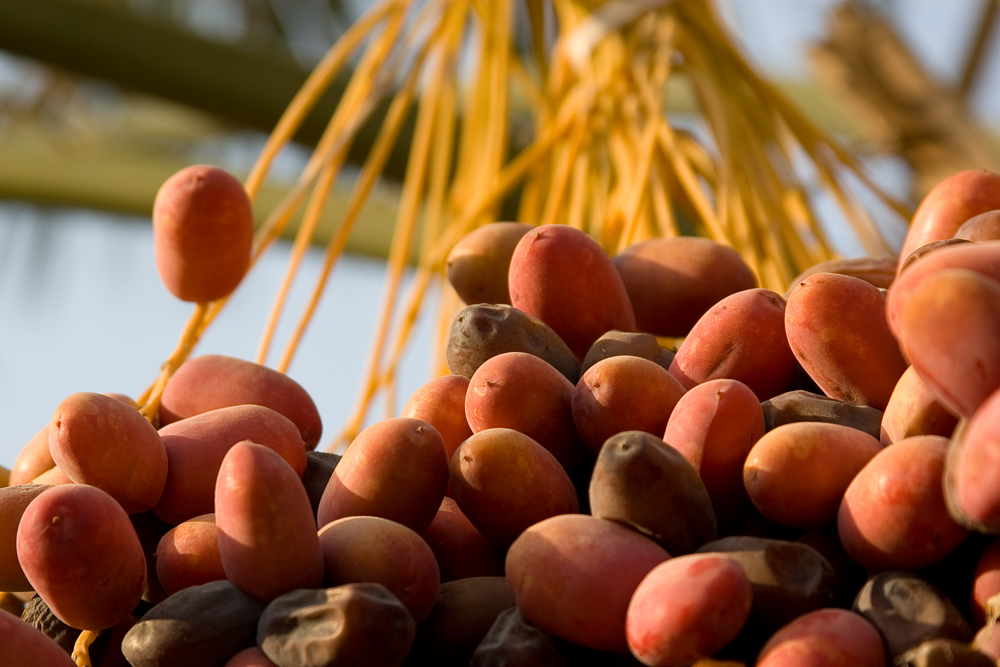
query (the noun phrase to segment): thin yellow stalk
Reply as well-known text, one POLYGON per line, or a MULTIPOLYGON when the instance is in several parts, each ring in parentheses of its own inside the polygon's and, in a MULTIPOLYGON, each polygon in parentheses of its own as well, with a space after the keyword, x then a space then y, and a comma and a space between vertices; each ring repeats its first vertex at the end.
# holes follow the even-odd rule
POLYGON ((247 178, 244 185, 251 200, 255 199, 256 195, 274 160, 284 145, 290 141, 306 117, 350 56, 374 28, 392 10, 400 11, 406 7, 402 0, 384 0, 356 21, 339 38, 309 76, 281 116, 247 178))
POLYGON ((670 161, 674 172, 683 190, 690 199, 714 239, 725 239, 725 233, 707 198, 703 189, 690 165, 677 148, 672 129, 668 123, 663 123, 658 126, 661 148, 670 161))
POLYGON ((260 364, 265 364, 271 343, 282 311, 295 278, 308 249, 328 197, 329 191, 341 167, 346 151, 342 151, 335 160, 325 167, 314 189, 295 240, 282 283, 277 294, 259 346, 256 361, 260 364))
POLYGON ((153 384, 138 400, 140 413, 151 423, 158 413, 163 391, 167 383, 179 367, 186 361, 198 339, 198 334, 207 309, 207 303, 198 303, 183 330, 175 349, 161 367, 161 371, 157 379, 153 384))
POLYGON ((851 192, 841 186, 834 171, 827 165, 821 163, 819 171, 821 179, 840 204, 852 226, 858 234, 863 245, 869 254, 874 255, 882 253, 895 254, 878 232, 866 211, 851 192))
POLYGON ((779 229, 776 229, 770 214, 770 208, 765 202, 762 196, 762 190, 756 188, 751 191, 749 199, 752 207, 751 214, 756 220, 755 227, 761 231, 772 273, 768 280, 768 285, 785 286, 801 269, 796 266, 796 258, 787 245, 780 245, 779 242, 782 238, 781 230, 782 224, 778 222, 779 229))
POLYGON ((377 389, 378 379, 378 370, 388 331, 392 312, 397 296, 416 220, 428 162, 427 157, 433 135, 436 101, 436 97, 429 90, 421 99, 417 116, 416 127, 408 163, 399 212, 387 265, 386 292, 375 340, 359 394, 358 406, 342 432, 339 441, 347 443, 358 433, 365 418, 368 406, 377 389))
POLYGON ((435 346, 434 353, 433 372, 435 377, 450 374, 451 370, 447 362, 447 344, 455 316, 465 305, 448 280, 440 280, 441 290, 441 304, 439 309, 436 333, 434 339, 439 343, 435 346))
MULTIPOLYGON (((427 94, 433 94, 438 103, 433 110, 433 150, 429 151, 430 172, 425 206, 424 223, 418 267, 403 316, 397 329, 395 338, 386 368, 379 382, 389 396, 394 394, 396 373, 425 299, 426 291, 433 276, 431 251, 434 243, 440 235, 440 227, 447 195, 448 176, 451 170, 453 138, 456 122, 456 85, 454 67, 460 36, 460 23, 456 22, 452 27, 438 67, 433 73, 427 94)), ((387 407, 391 410, 392 402, 387 400, 387 407)), ((446 306, 442 299, 441 308, 446 306)))
POLYGON ((566 224, 584 231, 584 208, 587 197, 587 185, 589 169, 589 159, 588 150, 581 150, 576 157, 572 170, 569 201, 566 216, 566 224))
POLYGON ((401 27, 401 15, 396 15, 378 40, 368 48, 332 118, 311 157, 295 185, 269 217, 265 224, 256 234, 252 256, 252 262, 269 247, 280 234, 305 197, 308 188, 326 164, 335 159, 339 151, 346 151, 357 129, 374 106, 374 100, 370 95, 375 79, 374 71, 385 59, 393 47, 401 27))
POLYGON ((660 124, 657 118, 649 117, 644 129, 638 156, 639 161, 635 173, 631 178, 632 186, 621 210, 624 224, 624 230, 616 251, 620 251, 633 242, 637 232, 640 205, 648 188, 649 172, 651 167, 654 150, 657 144, 658 130, 660 124))
POLYGON ((653 211, 653 217, 656 227, 656 235, 663 237, 677 236, 679 232, 670 202, 669 194, 660 160, 654 160, 650 175, 650 183, 651 203, 653 211))
POLYGON ((416 65, 391 103, 386 118, 352 191, 343 219, 336 233, 330 239, 324 257, 324 262, 312 294, 286 347, 278 369, 283 371, 287 370, 324 291, 333 267, 345 248, 351 232, 392 151, 414 97, 419 78, 420 66, 427 52, 425 47, 415 55, 416 65))
MULTIPOLYGON (((710 5, 701 3, 678 3, 676 8, 697 10, 687 16, 690 22, 702 31, 716 53, 726 58, 737 71, 737 76, 767 99, 775 108, 792 133, 810 156, 818 164, 826 161, 819 153, 828 151, 834 155, 839 162, 857 176, 862 183, 905 220, 911 215, 911 208, 890 196, 869 178, 865 170, 845 148, 817 128, 802 115, 800 111, 772 86, 757 74, 737 52, 728 36, 721 32, 710 5)), ((830 187, 840 188, 835 179, 830 182, 830 187)))
POLYGON ((524 183, 520 198, 517 216, 517 221, 537 225, 541 215, 540 209, 544 200, 545 193, 547 166, 543 161, 538 161, 534 166, 531 173, 524 183))
MULTIPOLYGON (((782 193, 790 187, 790 183, 783 183, 775 167, 788 166, 776 159, 757 161, 758 169, 747 169, 752 160, 751 155, 766 155, 765 147, 760 144, 757 134, 747 127, 744 132, 737 132, 736 136, 742 137, 740 144, 745 157, 742 161, 745 171, 753 184, 753 192, 760 208, 760 217, 771 232, 767 237, 769 241, 776 241, 779 237, 784 243, 784 249, 794 268, 793 275, 819 260, 819 253, 812 253, 805 246, 801 238, 795 231, 787 217, 782 200, 782 193)), ((770 254, 776 260, 787 255, 774 249, 770 254)), ((734 118, 734 124, 740 121, 734 118)))
POLYGON ((555 224, 558 216, 564 207, 564 195, 569 183, 572 167, 581 149, 586 136, 587 124, 585 118, 579 118, 567 144, 558 159, 556 164, 552 187, 549 193, 541 220, 541 225, 555 224))
MULTIPOLYGON (((485 140, 485 155, 480 155, 479 169, 472 180, 473 187, 478 183, 480 191, 495 187, 495 175, 502 159, 506 136, 506 91, 509 62, 509 3, 494 2, 489 5, 490 14, 485 18, 483 71, 486 84, 477 96, 473 122, 483 127, 481 138, 485 140)), ((413 290, 415 297, 410 300, 410 307, 405 310, 388 369, 381 380, 385 385, 395 381, 395 372, 424 298, 431 276, 430 264, 432 260, 429 253, 424 253, 413 290)))
MULTIPOLYGON (((363 106, 374 107, 372 96, 374 79, 370 74, 379 63, 384 63, 394 44, 395 31, 389 30, 367 50, 355 77, 350 82, 341 105, 336 110, 323 138, 332 137, 340 141, 330 141, 330 148, 337 147, 328 160, 314 160, 323 150, 319 146, 310 163, 318 166, 322 163, 322 169, 298 231, 290 260, 267 322, 258 351, 257 362, 264 363, 289 292, 310 244, 326 202, 330 188, 341 168, 356 129, 365 114, 363 106)), ((259 243, 271 243, 290 218, 292 211, 296 209, 305 193, 303 188, 297 188, 296 196, 286 208, 279 208, 278 224, 264 228, 271 231, 260 234, 259 243)), ((258 245, 257 255, 262 251, 258 245)))
POLYGON ((546 56, 545 36, 546 38, 545 8, 543 2, 530 1, 525 3, 528 15, 532 44, 532 50, 535 66, 538 68, 541 80, 545 81, 548 77, 548 62, 546 56))
MULTIPOLYGON (((533 143, 502 168, 496 180, 496 187, 485 193, 478 193, 464 209, 453 223, 449 225, 442 238, 438 240, 430 254, 435 270, 442 266, 450 249, 461 237, 471 229, 474 222, 489 208, 493 206, 532 170, 541 161, 546 159, 554 143, 560 140, 573 126, 575 103, 563 107, 557 121, 543 129, 533 143)), ((453 183, 452 190, 457 188, 453 183)))
POLYGON ((481 184, 484 188, 493 188, 496 184, 496 175, 504 161, 507 138, 507 115, 508 101, 507 88, 511 43, 512 3, 508 0, 491 0, 490 5, 491 13, 489 17, 490 24, 485 32, 492 37, 487 45, 489 56, 486 61, 490 62, 487 93, 488 97, 482 102, 486 112, 485 120, 487 131, 485 135, 488 149, 483 165, 481 184))
POLYGON ((593 171, 592 180, 591 212, 589 226, 591 235, 595 238, 603 238, 604 230, 604 222, 609 214, 610 207, 609 200, 612 178, 610 161, 604 146, 595 146, 591 149, 597 152, 597 156, 592 162, 595 166, 593 171))
POLYGON ((719 176, 713 159, 701 144, 687 130, 675 129, 676 145, 697 175, 704 179, 711 191, 716 191, 719 186, 719 176))
POLYGON ((524 65, 518 58, 515 57, 510 59, 509 66, 509 70, 511 78, 510 83, 512 86, 516 86, 516 90, 519 91, 528 107, 536 111, 545 107, 547 103, 542 90, 532 76, 529 74, 524 65))

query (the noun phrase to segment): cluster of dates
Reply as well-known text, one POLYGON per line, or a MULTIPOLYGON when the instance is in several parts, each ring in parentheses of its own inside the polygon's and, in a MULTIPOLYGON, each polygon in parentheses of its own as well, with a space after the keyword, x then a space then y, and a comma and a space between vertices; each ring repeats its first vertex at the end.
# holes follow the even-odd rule
MULTIPOLYGON (((449 257, 449 279, 468 306, 454 320, 446 354, 452 374, 431 380, 411 396, 399 417, 381 420, 360 433, 342 456, 315 451, 323 425, 306 390, 282 373, 244 360, 209 354, 188 360, 167 383, 154 427, 127 397, 89 393, 70 395, 21 454, 0 497, 0 591, 35 591, 20 620, 0 611, 0 665, 65 665, 82 629, 97 635, 89 654, 97 666, 296 667, 331 665, 756 665, 767 666, 995 665, 1000 635, 992 630, 1000 600, 1000 457, 1000 175, 969 170, 942 182, 920 205, 901 256, 822 263, 796 279, 784 295, 763 288, 735 250, 705 238, 644 240, 611 258, 591 237, 571 227, 494 223, 467 235, 449 257)), ((161 273, 174 295, 201 303, 228 294, 245 272, 248 240, 220 274, 195 233, 178 224, 156 237, 161 273)), ((167 219, 183 222, 192 194, 174 190, 167 219)), ((244 239, 248 214, 240 203, 195 218, 232 214, 244 239)), ((209 169, 207 180, 241 193, 209 169)))

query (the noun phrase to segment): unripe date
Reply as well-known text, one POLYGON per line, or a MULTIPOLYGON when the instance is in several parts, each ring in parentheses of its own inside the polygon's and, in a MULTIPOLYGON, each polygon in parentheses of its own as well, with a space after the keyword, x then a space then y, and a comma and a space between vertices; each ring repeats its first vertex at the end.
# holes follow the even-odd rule
POLYGON ((331 587, 352 583, 372 582, 382 584, 406 606, 415 622, 419 623, 429 614, 434 604, 440 584, 440 570, 433 553, 422 537, 402 524, 379 517, 357 516, 340 519, 326 524, 318 533, 323 556, 326 585, 331 587))
POLYGON ((114 398, 102 394, 83 392, 67 397, 55 410, 49 429, 49 448, 55 462, 61 471, 76 483, 96 486, 110 494, 128 513, 150 510, 161 497, 167 477, 167 454, 161 439, 154 427, 134 408, 114 398))
POLYGON ((814 611, 795 619, 775 633, 764 646, 756 663, 758 667, 796 667, 803 665, 818 667, 885 667, 886 656, 881 637, 876 629, 863 616, 847 610, 830 608, 814 611))
POLYGON ((787 390, 798 364, 790 348, 785 332, 785 299, 771 290, 756 288, 735 293, 721 300, 698 321, 678 349, 669 371, 688 389, 698 384, 712 379, 727 378, 739 380, 752 389, 759 400, 764 401, 787 390))
POLYGON ((947 439, 937 436, 919 436, 899 441, 879 451, 852 480, 845 493, 838 511, 838 534, 847 553, 856 562, 872 571, 891 569, 918 569, 932 565, 954 550, 967 536, 967 531, 953 520, 947 510, 942 487, 947 439))
POLYGON ((822 527, 835 521, 844 492, 855 476, 882 448, 881 443, 872 436, 847 426, 816 422, 800 422, 781 426, 765 434, 750 450, 743 469, 743 481, 751 500, 763 515, 782 525, 805 529, 822 527))
POLYGON ((229 449, 221 465, 215 489, 216 520, 219 552, 227 578, 244 593, 263 603, 298 588, 318 588, 323 582, 323 561, 312 510, 307 494, 298 475, 284 459, 268 447, 243 440, 229 449))
POLYGON ((478 228, 467 234, 454 245, 447 258, 447 273, 449 281, 465 304, 470 305, 479 303, 496 304, 511 304, 508 288, 508 278, 511 259, 519 240, 534 227, 528 223, 508 222, 495 222, 478 228))
POLYGON ((717 379, 705 382, 687 391, 678 402, 670 416, 663 437, 665 443, 680 452, 699 474, 709 495, 720 527, 729 525, 749 507, 749 499, 742 481, 744 463, 751 448, 765 433, 764 415, 761 404, 751 390, 740 381, 728 379, 717 379))
POLYGON ((640 583, 633 594, 628 609, 626 626, 629 648, 644 664, 666 667, 685 667, 700 659, 712 656, 738 635, 749 615, 752 602, 752 586, 740 565, 725 556, 717 554, 694 554, 670 559, 654 567, 640 583))
POLYGON ((164 182, 154 200, 152 219, 157 269, 164 284, 177 299, 192 302, 208 302, 227 296, 237 287, 249 267, 254 230, 253 214, 250 201, 240 182, 222 169, 205 165, 194 165, 181 170, 164 182))
POLYGON ((306 448, 298 430, 292 422, 274 410, 258 405, 248 404, 215 409, 170 424, 161 428, 159 433, 167 453, 168 463, 168 475, 162 495, 154 508, 155 513, 166 522, 176 524, 196 516, 214 511, 214 498, 216 479, 223 460, 232 445, 243 440, 249 440, 265 445, 279 454, 301 478, 306 468, 306 448))
POLYGON ((455 452, 450 465, 450 477, 453 496, 460 509, 478 530, 494 543, 502 547, 508 545, 529 526, 551 516, 579 512, 579 501, 569 476, 551 453, 529 437, 513 429, 495 428, 485 430, 473 435, 455 452))
POLYGON ((832 273, 819 273, 804 279, 790 292, 785 310, 785 326, 789 344, 798 361, 820 388, 830 397, 853 403, 865 404, 884 411, 894 387, 907 366, 897 342, 886 325, 885 314, 885 299, 878 288, 858 278, 832 273))
POLYGON ((214 512, 186 520, 165 533, 159 541, 156 550, 156 573, 158 581, 168 595, 183 589, 213 581, 227 579, 219 550, 218 535, 214 512))
POLYGON ((24 665, 45 665, 45 667, 76 667, 76 664, 60 646, 41 631, 22 621, 12 614, 0 612, 0 636, 3 640, 0 644, 0 664, 13 666, 24 665))
POLYGON ((900 341, 917 372, 932 390, 939 401, 953 414, 969 418, 987 397, 1000 386, 1000 339, 996 336, 1000 328, 1000 282, 967 269, 943 269, 929 276, 912 291, 900 312, 898 324, 900 341))
POLYGON ((17 533, 19 524, 28 505, 39 495, 52 486, 39 484, 25 484, 0 488, 0 591, 30 591, 31 587, 17 558, 17 533))
POLYGON ((207 354, 188 359, 171 378, 164 389, 159 413, 161 427, 176 421, 215 409, 239 405, 252 404, 264 406, 282 414, 296 425, 308 449, 315 449, 322 434, 322 422, 316 405, 304 388, 288 375, 266 366, 238 358, 214 354, 207 354))
POLYGON ((399 522, 419 533, 427 528, 438 510, 448 484, 448 462, 443 438, 433 426, 421 420, 401 417, 382 420, 363 430, 349 446, 333 473, 321 498, 317 513, 317 523, 319 527, 342 517, 366 515, 378 516, 399 522))
POLYGON ((578 434, 588 449, 596 455, 607 439, 618 433, 635 430, 662 437, 672 411, 685 392, 685 388, 670 372, 655 362, 639 357, 623 355, 604 359, 591 366, 576 385, 572 398, 572 417, 578 434))
POLYGON ((1000 176, 985 169, 971 169, 957 172, 938 183, 924 198, 914 215, 899 255, 901 263, 914 250, 932 241, 951 238, 964 223, 974 216, 1000 208, 1000 176))
POLYGON ((84 630, 103 630, 125 618, 140 601, 147 576, 146 563, 141 544, 125 511, 112 497, 97 487, 81 484, 70 484, 49 488, 30 502, 22 517, 17 533, 17 555, 32 588, 40 594, 57 617, 72 627, 84 630))
POLYGON ((574 353, 581 361, 596 339, 609 330, 636 331, 633 309, 621 277, 609 256, 594 239, 581 230, 563 225, 544 225, 526 233, 516 246, 511 262, 509 277, 509 289, 513 306, 540 319, 552 328, 574 353))
POLYGON ((664 549, 639 533, 614 522, 586 515, 570 514, 550 518, 531 526, 511 546, 506 557, 506 573, 519 608, 528 620, 542 630, 569 641, 596 649, 622 652, 627 651, 626 620, 629 602, 640 581, 657 565, 671 557, 664 549))
POLYGON ((701 316, 719 301, 732 293, 758 287, 757 278, 738 252, 731 247, 705 237, 678 236, 652 239, 628 246, 612 260, 621 276, 634 310, 638 329, 659 336, 684 337, 701 316))

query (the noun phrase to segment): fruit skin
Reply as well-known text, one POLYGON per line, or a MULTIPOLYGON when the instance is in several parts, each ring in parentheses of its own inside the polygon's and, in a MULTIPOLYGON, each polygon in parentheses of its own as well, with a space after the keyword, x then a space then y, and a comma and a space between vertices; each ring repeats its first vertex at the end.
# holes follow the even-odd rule
POLYGON ((299 588, 319 588, 323 581, 323 561, 310 501, 298 475, 284 459, 268 447, 249 441, 243 441, 231 446, 220 467, 215 490, 216 521, 219 552, 227 579, 249 596, 265 604, 280 595, 299 588))
POLYGON ((768 635, 795 618, 809 612, 833 605, 838 596, 839 574, 822 554, 810 545, 800 542, 744 535, 732 535, 703 545, 697 552, 722 554, 738 563, 750 581, 753 591, 752 609, 739 642, 748 639, 750 643, 761 646, 768 635))
POLYGON ((911 364, 899 379, 884 412, 880 428, 880 439, 884 446, 904 438, 920 435, 937 435, 948 437, 953 433, 958 422, 958 418, 947 410, 938 400, 934 392, 920 376, 915 367, 911 364))
POLYGON ((503 562, 502 557, 482 533, 477 530, 464 514, 452 498, 445 496, 435 517, 422 536, 432 550, 440 568, 442 582, 474 577, 488 577, 503 576, 503 562))
POLYGON ((671 557, 663 548, 639 533, 614 522, 579 514, 567 514, 546 519, 526 529, 511 546, 506 557, 506 574, 519 608, 525 617, 540 629, 563 639, 595 649, 622 652, 627 651, 626 618, 629 601, 642 578, 657 565, 671 557))
POLYGON ((508 288, 508 276, 511 259, 518 242, 534 226, 528 223, 510 222, 494 222, 475 229, 464 236, 452 248, 447 257, 447 275, 449 281, 465 304, 470 305, 479 303, 496 304, 511 304, 508 288))
POLYGON ((17 558, 17 533, 20 520, 28 506, 35 498, 51 486, 40 484, 23 484, 0 488, 0 591, 29 591, 31 587, 17 558))
POLYGON ((402 410, 400 416, 422 420, 434 426, 442 436, 449 459, 465 439, 471 436, 473 432, 466 417, 466 396, 469 386, 469 379, 460 375, 445 375, 430 380, 415 391, 407 401, 402 410))
POLYGON ((511 262, 508 284, 513 306, 545 322, 567 344, 579 361, 583 359, 592 344, 608 330, 636 331, 634 312, 622 279, 609 256, 597 242, 583 231, 564 225, 543 225, 526 233, 516 246, 511 262))
POLYGON ((1000 210, 992 210, 975 216, 967 220, 955 233, 953 238, 962 239, 977 242, 995 240, 1000 239, 1000 210))
POLYGON ((835 520, 844 492, 855 476, 882 448, 881 443, 871 435, 847 426, 816 422, 798 422, 777 427, 760 438, 748 453, 743 470, 743 481, 751 500, 764 516, 782 525, 803 529, 822 528, 835 520))
POLYGON ((182 589, 226 578, 225 572, 218 546, 218 535, 214 512, 192 518, 179 524, 165 533, 158 542, 155 553, 157 579, 168 596, 182 589))
POLYGON ((296 426, 278 412, 259 405, 248 404, 214 409, 164 426, 159 432, 167 452, 168 462, 168 474, 163 493, 153 510, 162 520, 175 525, 196 516, 214 511, 214 495, 218 472, 226 454, 234 443, 245 440, 261 443, 277 452, 301 477, 305 472, 307 461, 305 445, 296 426))
POLYGON ((899 336, 899 320, 901 312, 912 292, 925 280, 940 270, 960 268, 972 270, 995 280, 1000 280, 1000 241, 986 241, 979 243, 965 243, 942 248, 923 257, 900 273, 887 291, 886 300, 886 315, 890 329, 895 336, 899 336))
POLYGON ((1000 538, 992 537, 977 559, 972 588, 969 598, 970 619, 975 627, 980 627, 987 623, 994 606, 989 603, 990 599, 1000 593, 1000 538))
POLYGON ((664 442, 681 453, 699 474, 710 497, 719 527, 726 528, 742 515, 751 504, 743 483, 743 467, 750 449, 765 434, 765 422, 761 404, 749 387, 739 381, 724 378, 705 382, 687 391, 677 403, 669 418, 663 437, 664 442))
POLYGON ((790 291, 785 309, 785 329, 789 344, 797 360, 826 395, 836 399, 867 405, 884 411, 894 387, 908 365, 899 350, 899 345, 886 324, 885 298, 878 288, 859 278, 833 273, 818 273, 803 279, 790 291))
POLYGON ((711 239, 697 236, 674 236, 665 238, 656 238, 631 245, 616 255, 613 261, 621 276, 632 304, 638 329, 659 336, 681 337, 686 335, 702 315, 722 299, 736 292, 757 287, 757 277, 735 249, 711 239))
POLYGON ((441 504, 449 481, 448 462, 443 438, 433 426, 421 420, 401 417, 381 420, 363 430, 351 443, 333 473, 322 496, 317 512, 317 524, 320 528, 330 522, 347 516, 370 515, 394 520, 420 533, 427 529, 441 504))
POLYGON ((50 425, 47 423, 26 443, 17 456, 10 472, 9 486, 15 486, 28 483, 43 473, 55 467, 55 463, 50 453, 48 432, 50 425))
POLYGON ((175 297, 184 301, 203 303, 227 296, 236 288, 249 268, 254 229, 252 206, 242 184, 226 171, 209 165, 193 165, 179 171, 162 184, 154 201, 152 217, 156 263, 162 282, 175 297))
POLYGON ((882 639, 875 627, 862 616, 854 612, 842 609, 828 608, 808 613, 794 620, 782 628, 769 639, 761 651, 756 667, 884 667, 887 661, 882 639))
POLYGON ((451 327, 446 353, 448 367, 452 373, 471 379, 476 370, 488 359, 506 352, 526 352, 539 357, 553 366, 572 383, 576 383, 580 376, 580 362, 573 352, 551 327, 536 317, 511 306, 503 304, 475 304, 462 309, 456 316, 451 327))
POLYGON ((422 621, 432 610, 441 583, 440 570, 432 550, 422 537, 402 524, 379 517, 358 516, 343 518, 325 525, 318 533, 324 561, 325 585, 329 587, 351 583, 372 582, 382 584, 405 605, 416 622, 422 621))
POLYGON ((74 628, 86 630, 100 630, 110 627, 130 614, 141 599, 147 576, 147 569, 142 547, 127 514, 110 495, 96 487, 82 484, 69 484, 49 488, 33 500, 24 512, 17 532, 17 554, 28 580, 58 618, 74 628))
POLYGON ((990 394, 1000 387, 1000 339, 996 336, 1000 328, 1000 282, 969 269, 942 269, 931 274, 912 291, 902 308, 898 321, 900 342, 917 372, 948 411, 962 417, 970 417, 990 394))
POLYGON ((655 362, 639 357, 622 355, 606 358, 596 363, 583 374, 573 391, 571 405, 572 417, 576 430, 587 449, 597 455, 609 437, 624 431, 644 431, 660 438, 676 405, 686 392, 685 388, 672 373, 655 362))
POLYGON ((713 655, 735 638, 748 618, 752 602, 752 587, 742 568, 734 561, 720 554, 694 554, 674 558, 659 564, 646 575, 635 590, 627 611, 626 630, 630 652, 644 664, 659 667, 686 667, 699 659, 713 655))
POLYGON ((1000 209, 1000 175, 984 169, 972 169, 958 172, 939 182, 924 198, 914 215, 899 255, 900 264, 916 249, 931 242, 953 237, 959 228, 972 217, 993 210, 1000 209))
POLYGON ((248 404, 262 405, 282 414, 297 426, 308 450, 315 449, 322 434, 322 421, 315 403, 305 389, 291 377, 272 368, 239 358, 215 354, 207 354, 188 359, 169 380, 163 393, 159 414, 161 428, 179 420, 219 408, 248 404))
POLYGON ((690 554, 704 544, 717 538, 717 524, 708 493, 696 470, 678 451, 664 444, 660 437, 641 431, 625 431, 610 437, 601 449, 594 467, 588 490, 592 515, 628 526, 647 536, 673 555, 690 554))
POLYGON ((60 646, 41 631, 21 620, 12 614, 0 611, 0 635, 3 639, 0 643, 0 664, 15 667, 37 665, 47 667, 76 667, 76 664, 60 646))
POLYGON ((550 451, 567 471, 573 470, 583 457, 584 448, 573 420, 572 403, 575 386, 548 363, 535 355, 523 352, 510 352, 495 356, 485 361, 476 371, 469 382, 464 407, 468 425, 477 433, 490 428, 510 428, 525 434, 550 451))
POLYGON ((723 298, 735 292, 758 287, 757 277, 736 250, 731 247, 704 237, 679 236, 650 239, 627 247, 612 259, 621 276, 635 313, 638 330, 665 337, 683 337, 706 311, 723 298))
POLYGON ((944 490, 946 503, 951 516, 962 525, 977 531, 990 534, 1000 533, 1000 486, 998 482, 998 463, 1000 459, 1000 389, 989 396, 972 417, 957 432, 948 448, 944 471, 944 490))
POLYGON ((751 388, 761 402, 787 391, 799 364, 789 346, 785 330, 785 300, 775 292, 760 287, 735 293, 721 300, 698 321, 678 349, 670 368, 671 372, 687 390, 711 379, 726 378, 739 380, 751 388))
POLYGON ((239 652, 227 661, 223 667, 277 667, 258 646, 252 646, 239 652))
MULTIPOLYGON (((873 574, 856 594, 852 609, 863 616, 879 631, 885 642, 890 664, 897 665, 927 664, 920 662, 907 662, 902 656, 925 642, 935 640, 954 640, 966 644, 973 639, 973 632, 965 618, 949 597, 928 578, 912 571, 894 570, 873 574)), ((955 664, 964 665, 969 664, 958 659, 955 664)))
POLYGON ((938 562, 956 548, 969 533, 951 517, 946 507, 942 480, 949 441, 941 436, 918 436, 899 441, 877 453, 856 476, 846 490, 838 512, 838 533, 845 550, 853 560, 871 571, 894 569, 920 569, 938 562))
POLYGON ((570 477, 551 453, 530 437, 512 429, 493 428, 480 431, 465 441, 451 459, 449 471, 454 500, 471 523, 497 547, 506 547, 528 527, 550 516, 579 512, 579 499, 570 477))
POLYGON ((894 256, 884 255, 883 256, 863 257, 844 259, 836 259, 819 262, 804 270, 790 282, 784 296, 787 300, 790 291, 803 280, 818 273, 832 273, 850 276, 861 279, 880 289, 885 289, 889 287, 896 276, 898 259, 894 256))
POLYGON ((79 392, 64 399, 54 412, 49 430, 49 449, 58 468, 76 483, 97 486, 111 495, 129 513, 143 512, 152 508, 158 501, 164 489, 168 467, 166 450, 156 429, 134 408, 117 399, 102 394, 79 392))

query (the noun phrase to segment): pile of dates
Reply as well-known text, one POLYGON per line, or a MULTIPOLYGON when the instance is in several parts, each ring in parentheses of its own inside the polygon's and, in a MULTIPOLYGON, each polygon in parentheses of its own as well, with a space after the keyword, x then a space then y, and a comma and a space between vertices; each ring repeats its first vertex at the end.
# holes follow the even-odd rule
MULTIPOLYGON (((656 238, 636 243, 612 257, 588 235, 572 227, 495 223, 476 229, 456 244, 448 260, 449 281, 467 306, 454 319, 446 352, 451 374, 431 380, 410 396, 400 416, 376 422, 358 435, 342 456, 316 451, 323 425, 308 392, 285 374, 248 361, 213 354, 190 358, 169 380, 152 424, 128 397, 84 392, 67 397, 18 458, 0 497, 0 592, 0 634, 0 665, 244 667, 523 665, 845 667, 997 665, 1000 649, 1000 383, 1000 175, 981 170, 960 172, 940 183, 919 206, 900 255, 829 261, 805 271, 781 294, 763 287, 735 249, 703 237, 656 238)), ((181 226, 157 239, 175 296, 200 303, 229 292, 242 276, 244 248, 222 278, 212 277, 181 226)))

